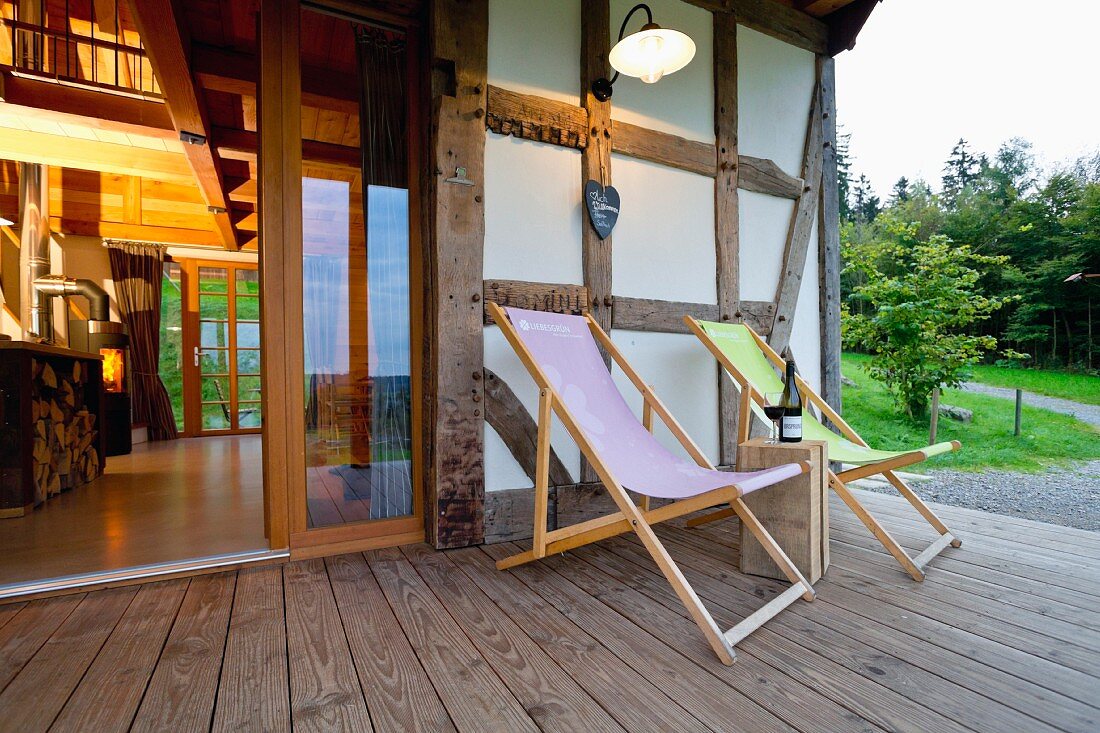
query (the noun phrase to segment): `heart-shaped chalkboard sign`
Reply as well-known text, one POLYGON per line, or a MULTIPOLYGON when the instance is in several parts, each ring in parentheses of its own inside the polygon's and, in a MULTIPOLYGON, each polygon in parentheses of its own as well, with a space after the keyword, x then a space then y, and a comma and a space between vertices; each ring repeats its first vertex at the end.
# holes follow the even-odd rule
POLYGON ((595 180, 589 180, 585 186, 585 203, 592 226, 601 240, 605 239, 609 236, 617 221, 620 210, 620 196, 616 189, 612 186, 605 187, 595 180))

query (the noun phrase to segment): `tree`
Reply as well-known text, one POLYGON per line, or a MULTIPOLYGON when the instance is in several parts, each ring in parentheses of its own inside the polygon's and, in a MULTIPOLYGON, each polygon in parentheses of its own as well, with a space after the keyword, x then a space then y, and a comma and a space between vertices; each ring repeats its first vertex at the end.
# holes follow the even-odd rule
POLYGON ((857 182, 853 198, 852 213, 856 221, 873 222, 881 209, 881 202, 879 197, 873 193, 869 179, 862 173, 857 182))
POLYGON ((850 142, 851 134, 838 132, 836 141, 835 154, 838 179, 839 209, 839 218, 843 222, 852 220, 852 213, 849 201, 851 193, 851 170, 852 162, 850 154, 850 142))
POLYGON ((925 414, 933 387, 955 387, 966 377, 966 370, 998 345, 994 336, 972 334, 972 327, 1005 305, 1011 298, 986 297, 977 286, 983 269, 1004 266, 1009 259, 976 254, 966 245, 956 245, 943 235, 934 235, 924 242, 918 238, 918 227, 885 214, 879 217, 880 237, 856 247, 849 242, 844 248, 845 275, 863 282, 853 288, 843 313, 843 336, 848 345, 864 349, 873 356, 866 369, 872 377, 884 383, 893 394, 900 410, 913 417, 925 414), (855 313, 851 305, 862 305, 855 313))
POLYGON ((901 176, 894 184, 888 204, 888 206, 894 206, 909 200, 909 191, 910 183, 908 177, 901 176))
POLYGON ((976 156, 970 151, 968 142, 961 137, 952 150, 943 170, 944 174, 942 180, 942 193, 944 200, 953 205, 958 195, 969 185, 978 179, 982 169, 982 158, 976 156))

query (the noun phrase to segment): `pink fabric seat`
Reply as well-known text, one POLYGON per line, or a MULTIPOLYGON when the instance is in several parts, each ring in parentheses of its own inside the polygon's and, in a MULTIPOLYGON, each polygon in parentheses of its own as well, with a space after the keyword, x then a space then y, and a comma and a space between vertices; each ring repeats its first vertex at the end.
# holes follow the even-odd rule
POLYGON ((725 472, 702 467, 669 451, 641 424, 615 385, 584 317, 506 308, 507 313, 520 338, 608 469, 624 488, 653 498, 682 499, 733 485, 744 495, 800 474, 803 468, 796 462, 754 472, 725 472))

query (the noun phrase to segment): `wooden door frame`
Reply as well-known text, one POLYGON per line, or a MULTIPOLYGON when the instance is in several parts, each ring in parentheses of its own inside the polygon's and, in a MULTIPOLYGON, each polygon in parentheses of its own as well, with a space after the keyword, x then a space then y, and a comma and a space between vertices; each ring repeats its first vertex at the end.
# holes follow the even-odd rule
POLYGON ((378 22, 410 33, 409 155, 411 376, 413 515, 307 529, 306 496, 303 282, 300 31, 300 9, 371 17, 371 9, 339 0, 262 0, 259 15, 259 81, 258 85, 260 262, 261 328, 261 372, 263 415, 263 463, 267 534, 272 548, 291 548, 292 557, 304 558, 421 541, 424 537, 425 456, 422 435, 426 356, 423 334, 425 285, 422 195, 425 74, 417 15, 405 17, 379 13, 378 22))
MULTIPOLYGON (((214 430, 202 430, 201 393, 201 367, 195 367, 193 361, 194 349, 201 346, 201 326, 198 275, 199 268, 206 267, 226 269, 228 274, 240 269, 258 269, 258 264, 197 258, 174 258, 175 262, 180 265, 182 284, 182 354, 184 426, 183 437, 203 437, 260 434, 263 428, 233 428, 214 430)), ((227 348, 230 390, 229 401, 231 414, 239 415, 236 387, 238 377, 236 363, 236 325, 235 278, 227 275, 227 306, 233 309, 233 316, 229 321, 229 344, 227 348)), ((261 406, 264 395, 261 390, 261 406)), ((263 343, 261 327, 261 350, 263 343)))

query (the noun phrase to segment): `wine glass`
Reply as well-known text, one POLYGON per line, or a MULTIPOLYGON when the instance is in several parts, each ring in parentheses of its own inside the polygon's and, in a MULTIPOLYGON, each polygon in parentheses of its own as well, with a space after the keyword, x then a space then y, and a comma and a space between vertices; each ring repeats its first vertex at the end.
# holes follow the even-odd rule
POLYGON ((766 415, 772 422, 772 432, 771 437, 764 443, 770 445, 775 445, 779 443, 779 421, 782 419, 783 409, 779 404, 782 397, 782 392, 768 392, 763 395, 765 403, 763 408, 766 415))

